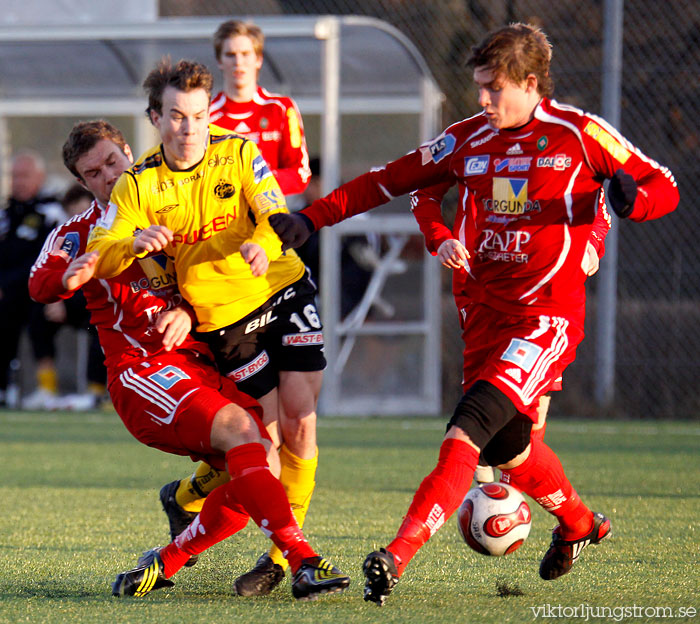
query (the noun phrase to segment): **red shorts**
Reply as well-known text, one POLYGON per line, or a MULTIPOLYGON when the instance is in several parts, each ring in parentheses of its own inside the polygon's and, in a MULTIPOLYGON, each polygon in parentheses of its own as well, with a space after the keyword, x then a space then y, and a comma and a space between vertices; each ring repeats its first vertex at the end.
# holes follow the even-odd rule
POLYGON ((226 470, 224 454, 212 448, 210 440, 212 423, 215 415, 225 405, 233 403, 248 411, 254 419, 263 438, 270 439, 261 421, 262 409, 255 399, 239 391, 233 381, 221 376, 211 360, 201 353, 189 349, 155 355, 141 363, 110 372, 109 391, 114 407, 127 428, 136 439, 149 446, 177 455, 188 455, 195 461, 203 460, 219 470, 226 470))
POLYGON ((582 321, 577 318, 540 315, 509 315, 480 304, 472 304, 461 309, 460 320, 464 343, 463 388, 465 392, 479 379, 487 381, 497 387, 511 399, 518 411, 537 423, 537 408, 539 397, 549 391, 561 389, 561 379, 563 371, 575 358, 576 349, 584 336, 582 321))

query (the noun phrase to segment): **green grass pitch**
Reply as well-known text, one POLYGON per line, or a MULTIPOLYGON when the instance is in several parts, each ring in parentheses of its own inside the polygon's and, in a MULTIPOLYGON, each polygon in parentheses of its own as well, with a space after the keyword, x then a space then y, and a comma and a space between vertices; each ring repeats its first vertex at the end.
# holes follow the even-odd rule
POLYGON ((248 568, 267 547, 267 540, 251 522, 242 532, 204 554, 196 566, 177 573, 174 588, 157 591, 142 599, 113 599, 109 584, 120 571, 131 568, 142 551, 167 541, 167 523, 158 503, 159 486, 192 471, 192 462, 144 447, 131 438, 115 414, 32 414, 0 412, 0 561, 0 622, 203 622, 300 623, 401 622, 492 623, 547 621, 586 621, 582 609, 588 608, 589 621, 700 621, 700 525, 700 424, 691 422, 629 423, 552 420, 546 439, 559 455, 570 478, 588 505, 610 516, 614 536, 599 546, 587 548, 570 574, 554 582, 541 581, 537 572, 554 520, 531 501, 534 528, 522 548, 508 557, 490 558, 473 553, 461 540, 453 517, 414 558, 384 608, 363 601, 361 564, 366 554, 391 540, 421 479, 433 468, 444 429, 442 420, 322 418, 319 424, 320 460, 316 490, 305 530, 313 546, 353 578, 345 595, 324 597, 313 603, 296 603, 290 593, 289 576, 269 597, 248 599, 231 595, 232 580, 248 568))

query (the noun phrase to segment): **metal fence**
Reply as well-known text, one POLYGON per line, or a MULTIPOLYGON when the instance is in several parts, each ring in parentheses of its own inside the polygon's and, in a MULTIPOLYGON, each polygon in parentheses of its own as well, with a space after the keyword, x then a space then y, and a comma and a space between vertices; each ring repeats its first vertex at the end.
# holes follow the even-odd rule
MULTIPOLYGON (((561 414, 622 416, 636 418, 700 418, 700 391, 695 380, 700 372, 700 257, 694 213, 699 198, 700 110, 700 3, 696 0, 626 0, 623 9, 620 131, 643 151, 672 169, 680 188, 681 204, 674 214, 647 224, 615 223, 618 234, 616 306, 614 320, 614 393, 611 404, 603 406, 595 398, 600 392, 599 324, 609 306, 601 296, 601 276, 589 280, 587 335, 565 377, 565 388, 552 405, 561 414)), ((442 109, 442 127, 478 111, 470 70, 463 66, 471 47, 492 29, 513 20, 540 24, 554 44, 553 72, 556 99, 601 115, 606 107, 602 96, 604 76, 611 68, 604 63, 603 42, 608 8, 622 5, 622 0, 357 0, 183 0, 159 0, 160 16, 223 16, 306 14, 356 14, 384 19, 405 34, 422 54, 445 97, 442 109)), ((418 132, 414 127, 404 133, 406 139, 397 143, 397 132, 384 132, 388 123, 394 130, 414 123, 405 114, 376 120, 360 115, 347 117, 340 130, 345 180, 414 146, 418 132)), ((461 352, 456 313, 449 288, 449 273, 444 269, 441 307, 443 312, 442 381, 444 410, 450 412, 460 394, 461 352)), ((15 143, 30 146, 54 133, 62 141, 74 119, 65 119, 59 124, 35 117, 27 123, 9 125, 15 143)), ((318 116, 309 115, 306 134, 312 151, 321 142, 318 116)), ((63 167, 56 161, 53 170, 63 174, 63 167)), ((446 202, 447 219, 455 209, 446 202)))
MULTIPOLYGON (((618 230, 616 334, 613 401, 604 407, 595 401, 599 351, 595 338, 600 309, 599 279, 589 280, 587 334, 576 361, 566 372, 564 392, 555 400, 555 409, 563 413, 623 416, 637 418, 700 418, 700 390, 696 380, 700 371, 700 256, 695 212, 700 194, 700 158, 700 4, 695 0, 626 0, 623 15, 620 131, 643 151, 672 169, 681 191, 681 204, 675 213, 659 221, 644 224, 614 223, 618 230)), ((502 0, 257 0, 254 11, 259 14, 307 13, 362 14, 385 19, 406 34, 423 54, 446 97, 443 109, 443 126, 477 111, 470 71, 463 66, 469 51, 488 31, 509 21, 527 21, 541 25, 554 45, 553 71, 556 99, 599 114, 602 110, 603 48, 606 9, 618 0, 502 0)), ((445 410, 450 410, 459 394, 460 361, 454 308, 446 278, 442 305, 446 319, 443 358, 445 410)), ((240 0, 210 0, 206 3, 183 0, 161 0, 161 15, 245 15, 251 11, 249 2, 240 0)))

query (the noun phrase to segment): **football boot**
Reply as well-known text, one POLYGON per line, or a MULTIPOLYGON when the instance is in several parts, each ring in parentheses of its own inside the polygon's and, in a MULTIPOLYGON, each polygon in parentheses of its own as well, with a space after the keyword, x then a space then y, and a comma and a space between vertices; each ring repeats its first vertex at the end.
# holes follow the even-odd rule
POLYGON ((366 579, 364 591, 364 601, 372 601, 382 606, 398 581, 398 570, 392 553, 381 547, 379 551, 375 551, 369 554, 363 564, 363 569, 366 579))
POLYGON ((314 600, 323 594, 338 593, 343 591, 349 586, 350 578, 322 557, 317 556, 303 559, 300 567, 294 575, 292 581, 292 592, 295 599, 308 601, 314 600))
MULTIPOLYGON (((196 517, 197 513, 185 511, 176 501, 176 493, 181 482, 177 480, 163 486, 160 491, 160 499, 163 509, 167 516, 169 524, 171 541, 174 541, 176 537, 182 533, 196 517)), ((192 555, 184 565, 188 567, 195 565, 198 559, 198 555, 192 555)))
POLYGON ((138 561, 136 567, 128 571, 120 573, 112 585, 112 596, 130 596, 143 597, 151 591, 165 587, 171 587, 175 584, 164 576, 164 566, 159 554, 161 548, 157 548, 144 552, 138 561))
POLYGON ((280 565, 273 562, 268 553, 264 553, 257 561, 254 567, 248 572, 235 579, 234 584, 234 593, 240 596, 263 596, 268 594, 284 580, 285 573, 284 569, 280 565))
POLYGON ((577 560, 582 550, 590 544, 597 544, 611 534, 611 524, 608 518, 600 513, 593 513, 593 527, 587 535, 574 540, 564 540, 560 534, 560 526, 555 527, 552 533, 552 541, 540 564, 539 573, 544 580, 553 580, 569 572, 573 565, 577 560))

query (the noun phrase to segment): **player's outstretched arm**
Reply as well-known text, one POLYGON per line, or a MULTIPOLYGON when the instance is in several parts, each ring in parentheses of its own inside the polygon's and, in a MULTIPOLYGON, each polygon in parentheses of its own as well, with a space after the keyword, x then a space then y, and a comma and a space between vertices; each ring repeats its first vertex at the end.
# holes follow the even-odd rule
POLYGON ((620 217, 635 222, 640 222, 657 219, 675 210, 679 202, 679 192, 674 178, 670 170, 644 154, 620 134, 616 129, 597 118, 588 118, 584 115, 582 133, 583 144, 592 167, 599 176, 610 180, 607 193, 609 203, 613 211, 620 217))

